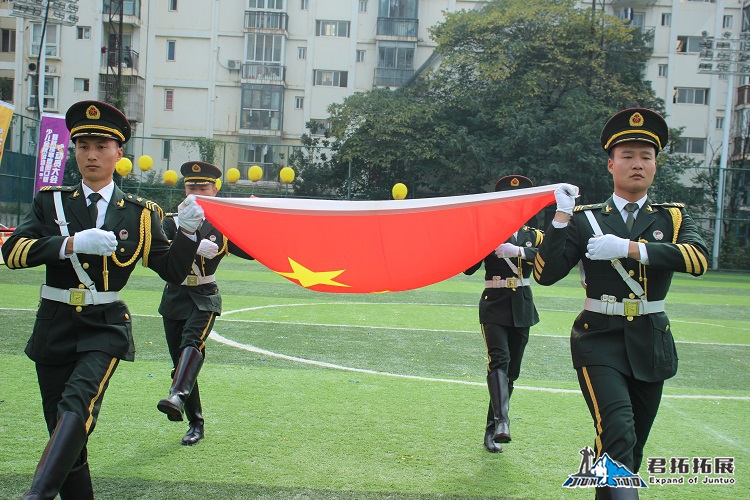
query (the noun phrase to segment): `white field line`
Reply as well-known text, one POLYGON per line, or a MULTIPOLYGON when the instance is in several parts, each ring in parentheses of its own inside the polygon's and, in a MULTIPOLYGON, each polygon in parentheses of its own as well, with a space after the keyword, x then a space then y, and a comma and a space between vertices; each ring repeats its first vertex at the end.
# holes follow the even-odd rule
MULTIPOLYGON (((216 330, 211 330, 210 338, 226 345, 247 351, 287 360, 331 369, 407 379, 475 386, 484 386, 484 383, 449 379, 433 378, 356 368, 291 356, 270 351, 247 344, 243 344, 221 336, 216 330)), ((329 302, 322 303, 284 304, 259 306, 223 312, 219 320, 235 322, 283 324, 291 324, 283 322, 243 320, 227 320, 221 317, 235 313, 268 308, 310 305, 333 304, 329 302)), ((292 323, 304 325, 378 329, 465 333, 475 333, 472 331, 440 330, 370 326, 344 325, 328 325, 312 323, 292 323)), ((679 395, 669 395, 665 394, 662 398, 677 399, 701 399, 750 401, 750 396, 679 395)), ((515 389, 556 393, 579 394, 578 390, 550 388, 516 385, 515 389)), ((712 345, 732 345, 748 347, 748 344, 732 344, 685 342, 712 345)), ((160 315, 138 314, 133 316, 156 318, 160 318, 160 315)), ((33 311, 33 309, 5 308, 0 308, 0 310, 14 310, 33 311)), ((342 302, 335 304, 345 305, 362 304, 342 302)), ((389 305, 392 303, 379 303, 376 305, 389 305)), ((447 303, 440 306, 455 306, 447 303)), ((427 305, 425 304, 408 304, 412 305, 427 305)))

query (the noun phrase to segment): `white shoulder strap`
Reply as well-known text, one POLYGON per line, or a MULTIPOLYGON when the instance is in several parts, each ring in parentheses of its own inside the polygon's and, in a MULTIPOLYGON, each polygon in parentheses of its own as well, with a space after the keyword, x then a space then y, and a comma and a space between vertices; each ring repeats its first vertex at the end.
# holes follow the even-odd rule
POLYGON ((511 259, 506 257, 504 259, 508 265, 515 274, 516 276, 523 277, 519 274, 519 270, 518 268, 511 260, 511 259))
MULTIPOLYGON (((60 228, 62 236, 68 237, 70 236, 62 204, 62 196, 60 191, 54 191, 53 195, 57 219, 56 221, 60 228)), ((94 283, 82 267, 76 253, 73 253, 70 257, 71 262, 79 279, 87 288, 93 292, 95 292, 96 288, 94 283)))
MULTIPOLYGON (((633 279, 624 268, 620 260, 618 259, 613 259, 612 262, 613 267, 632 291, 641 299, 645 299, 645 292, 638 282, 633 279)), ((602 236, 603 234, 599 224, 598 223, 591 210, 585 210, 584 212, 594 232, 595 236, 602 236)), ((583 267, 579 266, 581 273, 583 273, 583 267)), ((582 276, 582 283, 585 278, 582 276)))

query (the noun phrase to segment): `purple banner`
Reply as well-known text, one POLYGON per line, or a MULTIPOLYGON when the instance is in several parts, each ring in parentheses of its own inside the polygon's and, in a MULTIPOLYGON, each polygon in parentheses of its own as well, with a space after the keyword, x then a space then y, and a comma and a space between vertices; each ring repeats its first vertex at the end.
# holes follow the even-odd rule
POLYGON ((34 193, 38 192, 43 186, 60 186, 62 183, 69 141, 69 132, 65 124, 65 117, 61 115, 43 113, 41 122, 35 188, 34 193))

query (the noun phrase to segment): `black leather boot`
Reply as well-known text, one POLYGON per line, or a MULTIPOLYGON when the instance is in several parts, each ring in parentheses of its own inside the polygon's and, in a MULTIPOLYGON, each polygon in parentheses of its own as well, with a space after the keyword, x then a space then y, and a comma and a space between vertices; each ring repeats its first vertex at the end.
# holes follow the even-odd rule
POLYGON ((499 369, 490 372, 487 377, 487 381, 490 394, 490 400, 495 423, 495 427, 492 439, 496 443, 507 443, 511 441, 508 413, 510 392, 509 389, 509 383, 506 373, 499 369))
POLYGON ((495 426, 495 421, 492 403, 490 402, 488 410, 486 429, 484 437, 484 445, 487 451, 494 453, 498 453, 503 451, 501 444, 493 442, 493 438, 495 426))
POLYGON ((199 350, 193 347, 186 347, 181 354, 179 362, 176 368, 174 377, 168 398, 160 400, 157 405, 158 410, 167 415, 170 421, 183 421, 184 404, 194 385, 203 362, 203 357, 199 350))
POLYGON ((35 473, 30 490, 26 492, 22 498, 27 500, 46 499, 53 499, 60 490, 87 441, 87 435, 85 427, 79 416, 72 412, 65 412, 61 416, 53 433, 43 453, 35 473))
POLYGON ((189 423, 189 429, 182 439, 182 445, 192 446, 198 443, 204 436, 204 420, 202 414, 202 409, 199 391, 199 386, 197 380, 192 390, 185 402, 185 415, 189 423))
POLYGON ((619 487, 621 488, 605 487, 597 487, 596 489, 595 500, 638 500, 639 497, 638 488, 627 488, 619 487))
POLYGON ((61 500, 94 500, 94 496, 88 461, 86 461, 81 465, 73 468, 69 473, 59 492, 61 500))

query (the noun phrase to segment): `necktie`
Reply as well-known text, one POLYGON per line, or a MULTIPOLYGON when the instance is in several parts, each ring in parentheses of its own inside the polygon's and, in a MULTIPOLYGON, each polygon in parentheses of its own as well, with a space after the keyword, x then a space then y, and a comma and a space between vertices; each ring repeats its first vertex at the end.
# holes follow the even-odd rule
POLYGON ((634 224, 635 218, 633 214, 640 206, 636 203, 627 203, 624 208, 629 213, 625 222, 629 232, 631 230, 634 224))
POLYGON ((88 195, 88 198, 90 201, 88 208, 89 215, 91 220, 92 227, 97 227, 97 221, 98 215, 97 202, 103 197, 98 193, 95 192, 88 195))

